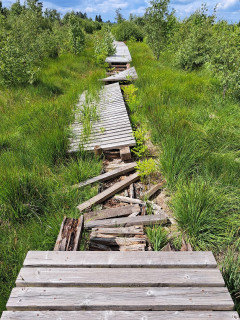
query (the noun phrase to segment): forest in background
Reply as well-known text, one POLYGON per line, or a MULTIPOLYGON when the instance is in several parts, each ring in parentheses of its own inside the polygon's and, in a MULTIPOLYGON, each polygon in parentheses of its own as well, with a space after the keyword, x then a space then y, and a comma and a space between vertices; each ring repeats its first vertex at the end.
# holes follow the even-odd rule
MULTIPOLYGON (((240 306, 240 256, 239 181, 240 158, 239 143, 240 139, 239 110, 240 88, 240 25, 217 20, 217 8, 211 15, 205 5, 184 20, 177 19, 174 11, 169 10, 169 0, 152 0, 143 17, 130 15, 128 20, 124 19, 119 8, 116 12, 115 23, 103 22, 99 14, 93 22, 85 13, 71 12, 62 17, 56 10, 48 9, 43 12, 42 3, 36 0, 29 0, 22 6, 19 0, 9 8, 3 8, 0 1, 0 108, 1 112, 0 145, 0 309, 4 309, 9 294, 28 249, 45 250, 52 249, 63 215, 77 217, 76 205, 95 194, 98 190, 87 188, 63 194, 60 190, 100 173, 101 161, 84 152, 72 158, 67 157, 69 125, 73 119, 73 108, 80 93, 87 88, 94 97, 100 88, 97 79, 104 76, 105 58, 114 52, 113 39, 127 42, 140 78, 128 93, 128 102, 131 113, 131 120, 136 132, 136 137, 143 137, 151 131, 153 142, 160 147, 159 170, 164 177, 171 197, 170 204, 182 233, 196 250, 213 250, 222 270, 224 278, 239 310, 240 306)), ((141 161, 146 155, 139 142, 139 157, 141 161)))

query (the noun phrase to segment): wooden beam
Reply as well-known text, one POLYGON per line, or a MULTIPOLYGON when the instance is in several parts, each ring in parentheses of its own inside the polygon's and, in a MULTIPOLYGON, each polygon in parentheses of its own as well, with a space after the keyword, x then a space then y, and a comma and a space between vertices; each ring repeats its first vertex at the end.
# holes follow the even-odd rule
POLYGON ((144 235, 143 226, 132 226, 128 227, 110 228, 93 228, 91 234, 95 236, 97 236, 100 234, 105 235, 126 236, 140 235, 144 235))
POLYGON ((122 160, 123 161, 130 160, 131 158, 131 151, 129 147, 124 147, 120 149, 120 156, 122 160))
POLYGON ((92 228, 101 227, 107 227, 122 226, 143 225, 167 224, 168 220, 167 216, 164 214, 160 214, 156 215, 149 215, 133 217, 121 218, 110 219, 100 220, 90 221, 85 223, 84 227, 88 229, 92 228))
POLYGON ((147 204, 143 201, 138 199, 128 197, 120 196, 116 195, 114 198, 114 199, 127 203, 138 204, 142 205, 146 205, 147 204))
POLYGON ((128 320, 132 319, 137 320, 145 319, 150 320, 216 320, 238 320, 239 318, 237 312, 231 311, 227 312, 221 311, 200 311, 202 312, 194 311, 127 311, 19 311, 15 312, 9 311, 4 311, 1 320, 32 320, 36 319, 41 320, 60 320, 85 320, 94 319, 98 320, 102 319, 115 320, 128 320))
POLYGON ((214 310, 229 311, 233 310, 234 304, 229 293, 227 288, 223 287, 156 287, 134 287, 102 288, 97 287, 93 288, 79 287, 74 287, 70 288, 66 287, 61 288, 45 287, 18 287, 13 289, 7 304, 7 311, 34 310, 50 311, 53 310, 65 311, 92 310, 117 310, 121 311, 134 310, 145 311, 149 310, 162 311, 203 311, 210 311, 214 310))
POLYGON ((83 217, 82 215, 79 219, 75 219, 64 217, 57 240, 55 244, 54 251, 75 251, 78 249, 81 238, 81 236, 83 229, 83 217))
MULTIPOLYGON (((19 287, 60 287, 64 286, 79 287, 99 286, 104 287, 132 286, 141 287, 195 287, 224 287, 225 285, 221 272, 217 268, 213 269, 181 268, 158 268, 108 268, 106 273, 106 268, 40 268, 26 267, 21 269, 17 279, 16 284, 19 287)), ((136 242, 133 238, 127 239, 126 246, 144 244, 143 242, 136 242)), ((123 238, 118 245, 125 246, 123 238)), ((110 242, 105 245, 115 245, 110 242)))
POLYGON ((98 204, 109 198, 118 192, 122 190, 131 184, 139 179, 139 174, 137 173, 135 173, 129 176, 125 179, 115 184, 97 195, 89 200, 81 204, 77 207, 79 210, 81 212, 86 209, 91 207, 93 205, 98 204))
POLYGON ((84 214, 84 219, 85 221, 92 220, 98 220, 110 218, 119 217, 128 216, 133 213, 138 212, 140 212, 140 208, 139 205, 128 205, 120 207, 104 209, 104 210, 93 211, 85 213, 84 214))
POLYGON ((24 262, 24 266, 41 267, 41 266, 48 267, 65 267, 69 268, 76 267, 92 267, 115 268, 124 267, 129 268, 133 267, 138 268, 144 268, 148 267, 155 268, 212 268, 217 268, 217 264, 212 252, 206 251, 168 252, 161 252, 147 251, 143 254, 136 252, 129 253, 111 252, 93 253, 86 251, 66 252, 44 251, 29 251, 24 262))
POLYGON ((146 192, 145 191, 144 197, 146 197, 148 199, 155 194, 158 190, 162 188, 162 187, 165 183, 165 181, 160 183, 159 183, 151 188, 151 189, 146 192))

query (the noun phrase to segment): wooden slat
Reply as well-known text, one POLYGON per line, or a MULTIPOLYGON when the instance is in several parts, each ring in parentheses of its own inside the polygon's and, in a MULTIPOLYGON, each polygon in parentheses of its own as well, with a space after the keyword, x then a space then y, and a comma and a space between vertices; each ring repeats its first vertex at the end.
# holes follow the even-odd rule
POLYGON ((85 202, 81 204, 76 208, 78 208, 80 212, 86 209, 91 207, 93 205, 98 204, 109 198, 129 185, 139 179, 139 175, 138 173, 134 173, 125 179, 119 182, 108 188, 94 197, 85 202))
POLYGON ((143 267, 162 268, 216 268, 217 264, 212 252, 203 252, 199 251, 187 252, 153 252, 147 251, 142 253, 136 252, 108 252, 94 253, 86 251, 66 252, 42 251, 29 251, 24 262, 24 266, 42 267, 40 266, 49 267, 118 267, 134 267, 139 268, 143 267))
POLYGON ((166 224, 168 220, 167 216, 163 213, 156 215, 150 215, 133 217, 119 218, 100 220, 89 221, 84 224, 84 227, 88 229, 90 228, 105 227, 124 226, 141 225, 145 225, 166 224))
POLYGON ((227 312, 209 311, 203 311, 199 312, 193 311, 128 311, 29 311, 15 312, 7 311, 3 313, 2 320, 50 320, 48 319, 55 320, 99 320, 150 320, 208 320, 206 319, 215 320, 238 320, 239 318, 237 313, 232 311, 227 312))
POLYGON ((165 182, 160 182, 162 183, 159 183, 151 188, 151 189, 146 192, 145 192, 144 196, 148 198, 149 198, 154 195, 158 190, 159 192, 159 189, 161 189, 165 182))
MULTIPOLYGON (((134 286, 139 287, 143 287, 147 286, 152 287, 207 287, 224 287, 224 282, 220 272, 217 268, 213 269, 193 268, 195 269, 177 268, 168 269, 162 268, 156 269, 148 268, 109 268, 106 273, 106 268, 41 268, 25 267, 21 269, 16 282, 17 287, 34 286, 40 287, 47 286, 54 287, 63 286, 86 287, 90 286, 113 287, 134 286)), ((135 238, 121 238, 127 241, 135 238)))
POLYGON ((132 67, 128 69, 123 71, 119 72, 118 73, 106 78, 100 79, 100 81, 107 82, 124 81, 130 81, 137 80, 138 78, 138 77, 135 67, 132 67))
POLYGON ((114 237, 107 236, 103 236, 103 238, 100 234, 99 236, 92 236, 90 239, 91 242, 99 243, 110 246, 126 246, 138 244, 146 244, 146 239, 141 237, 142 238, 134 237, 118 237, 112 236, 114 237))
POLYGON ((84 186, 98 182, 101 182, 106 181, 110 179, 112 179, 121 175, 123 175, 132 171, 133 171, 136 166, 136 162, 134 162, 129 164, 128 164, 125 166, 117 169, 100 175, 96 177, 94 177, 78 184, 76 184, 73 186, 72 187, 73 189, 80 188, 84 186))
POLYGON ((109 235, 114 235, 127 236, 140 235, 144 235, 143 226, 129 226, 131 227, 107 228, 93 228, 91 234, 98 235, 98 234, 109 235))
MULTIPOLYGON (((97 144, 104 150, 117 149, 126 146, 134 146, 136 143, 135 139, 133 135, 129 118, 120 88, 119 83, 115 83, 110 85, 105 86, 103 90, 99 94, 100 99, 98 102, 92 103, 98 106, 99 120, 92 122, 92 132, 88 138, 87 142, 83 141, 83 148, 92 151, 97 144), (114 132, 114 127, 117 129, 124 127, 125 131, 114 132), (107 129, 106 133, 100 129, 102 128, 107 129)), ((80 99, 76 113, 75 121, 72 126, 73 132, 73 136, 70 141, 70 148, 69 152, 75 152, 79 150, 79 144, 82 140, 82 136, 81 133, 83 129, 82 124, 80 123, 77 115, 85 102, 86 96, 85 91, 80 98, 80 99)))
POLYGON ((85 221, 92 220, 98 220, 116 217, 130 216, 129 215, 135 212, 140 212, 140 208, 139 205, 128 205, 122 207, 112 208, 101 210, 96 211, 88 212, 84 214, 85 221))
POLYGON ((211 288, 207 287, 173 287, 175 288, 167 287, 158 288, 154 287, 134 288, 93 288, 78 288, 72 287, 71 290, 67 287, 59 288, 46 287, 42 288, 36 287, 21 287, 13 289, 7 304, 7 310, 11 311, 30 310, 66 310, 70 311, 85 310, 118 310, 135 311, 139 310, 174 311, 201 310, 208 311, 213 310, 232 311, 234 305, 229 293, 225 287, 215 287, 211 288))
POLYGON ((54 248, 55 251, 76 251, 78 248, 80 243, 82 231, 83 231, 83 216, 82 216, 78 219, 76 219, 64 217, 60 230, 59 234, 56 241, 54 248))

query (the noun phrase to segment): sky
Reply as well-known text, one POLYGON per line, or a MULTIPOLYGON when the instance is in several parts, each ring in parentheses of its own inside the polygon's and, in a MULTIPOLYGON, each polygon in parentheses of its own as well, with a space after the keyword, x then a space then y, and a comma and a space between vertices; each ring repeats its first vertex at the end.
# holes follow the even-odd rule
MULTIPOLYGON (((147 0, 133 0, 129 1, 123 0, 50 0, 46 1, 42 0, 44 9, 49 8, 56 9, 64 15, 67 12, 72 10, 77 11, 86 12, 88 16, 94 19, 96 15, 101 15, 104 21, 111 20, 113 23, 115 15, 115 10, 121 7, 124 18, 128 18, 130 13, 140 16, 144 14, 145 10, 149 5, 147 0)), ((223 19, 229 22, 240 22, 240 0, 214 0, 210 1, 198 0, 170 0, 170 6, 176 11, 176 15, 181 19, 189 16, 193 12, 200 7, 203 2, 208 5, 210 13, 218 3, 217 15, 218 19, 223 19)), ((9 7, 13 3, 16 1, 12 0, 2 0, 3 6, 9 7)))

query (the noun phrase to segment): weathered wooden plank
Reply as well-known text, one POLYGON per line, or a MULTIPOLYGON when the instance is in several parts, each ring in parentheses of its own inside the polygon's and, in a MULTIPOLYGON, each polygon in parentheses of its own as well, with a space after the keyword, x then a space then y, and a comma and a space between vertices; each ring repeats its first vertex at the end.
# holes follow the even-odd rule
POLYGON ((129 203, 136 204, 145 205, 147 204, 143 201, 139 199, 131 198, 130 197, 120 196, 116 195, 115 197, 114 195, 114 199, 124 202, 129 203))
POLYGON ((79 219, 75 219, 69 218, 64 217, 57 240, 55 244, 54 250, 57 251, 75 251, 78 249, 81 238, 81 236, 83 229, 83 217, 82 215, 79 219))
POLYGON ((100 237, 98 236, 94 237, 94 236, 90 238, 91 244, 92 242, 99 243, 110 246, 126 246, 138 244, 145 244, 147 239, 135 237, 128 238, 130 237, 108 237, 110 236, 104 237, 100 237))
POLYGON ((210 319, 213 320, 238 320, 239 318, 237 313, 232 311, 225 312, 223 311, 202 311, 198 312, 194 311, 158 311, 19 311, 15 312, 7 311, 3 313, 1 320, 47 320, 51 319, 52 320, 90 320, 88 319, 95 320, 153 320, 204 320, 210 319))
MULTIPOLYGON (((224 287, 224 282, 220 272, 217 268, 213 269, 193 268, 195 269, 177 268, 168 269, 162 268, 156 269, 148 268, 109 268, 107 271, 103 268, 43 268, 25 267, 21 269, 16 281, 16 286, 21 287, 43 287, 47 286, 54 287, 58 286, 85 287, 90 286, 113 287, 124 286, 135 287, 220 287, 224 287)), ((136 239, 141 241, 135 243, 134 238, 125 238, 126 243, 121 241, 118 245, 125 246, 130 246, 136 244, 141 244, 144 239, 136 239)), ((115 244, 112 242, 104 243, 102 244, 111 245, 115 244)))
POLYGON ((116 217, 128 216, 134 212, 140 212, 140 208, 139 205, 135 205, 133 206, 129 205, 121 207, 113 208, 112 208, 101 210, 88 212, 84 214, 85 221, 92 220, 98 220, 116 217))
POLYGON ((134 162, 129 164, 128 164, 124 167, 119 168, 115 170, 102 174, 96 177, 94 177, 78 184, 73 185, 72 188, 73 189, 81 188, 81 187, 98 182, 101 182, 106 181, 110 179, 112 179, 121 175, 123 175, 130 172, 134 170, 136 166, 136 162, 134 162))
POLYGON ((135 217, 117 218, 103 220, 99 220, 89 221, 85 223, 84 227, 88 229, 90 228, 105 227, 123 226, 142 225, 150 225, 161 224, 161 225, 165 224, 169 221, 168 220, 167 216, 163 213, 162 214, 154 215, 139 216, 135 217))
POLYGON ((136 251, 145 251, 146 249, 146 243, 144 244, 137 244, 125 246, 121 246, 119 247, 119 251, 123 252, 136 251))
POLYGON ((160 182, 162 183, 159 183, 151 188, 151 189, 146 192, 145 192, 144 196, 148 198, 149 198, 154 195, 158 190, 159 192, 159 189, 161 189, 165 182, 160 182))
POLYGON ((125 236, 140 235, 144 235, 143 226, 132 226, 128 227, 112 228, 93 228, 91 234, 97 235, 99 234, 108 235, 118 235, 125 236))
POLYGON ((130 253, 126 252, 110 252, 94 253, 86 251, 67 252, 49 251, 29 251, 24 262, 24 266, 42 267, 40 266, 49 267, 105 267, 114 268, 125 267, 129 268, 131 267, 140 268, 144 267, 161 268, 216 268, 217 264, 212 252, 199 251, 175 252, 154 252, 147 251, 143 253, 134 252, 130 253))
POLYGON ((91 207, 93 205, 98 204, 109 198, 118 192, 122 190, 129 185, 139 179, 139 175, 138 173, 134 173, 125 179, 119 182, 108 188, 94 197, 87 201, 81 204, 76 208, 78 208, 80 212, 86 209, 91 207))
POLYGON ((111 56, 106 58, 105 62, 110 63, 120 64, 123 63, 128 63, 132 61, 132 59, 129 51, 127 46, 122 42, 115 41, 116 52, 115 54, 111 56))
POLYGON ((101 79, 100 80, 100 81, 107 82, 124 81, 133 81, 138 79, 138 76, 135 67, 132 67, 128 69, 117 73, 109 77, 108 77, 101 79))
POLYGON ((125 148, 121 148, 120 151, 120 156, 122 160, 123 161, 130 160, 131 158, 131 151, 129 147, 123 147, 125 148))
MULTIPOLYGON (((99 145, 103 150, 107 150, 111 149, 118 148, 125 146, 134 146, 136 143, 132 133, 131 126, 122 94, 120 88, 119 83, 115 83, 104 87, 105 88, 99 93, 100 101, 91 104, 98 105, 99 115, 99 120, 92 123, 92 131, 87 142, 83 141, 83 147, 87 150, 93 150, 96 145, 99 145), (105 131, 109 126, 112 130, 114 127, 119 128, 119 124, 121 126, 125 125, 128 130, 126 130, 120 134, 108 136, 108 133, 104 134, 105 131), (95 130, 98 132, 97 137, 94 132, 95 130)), ((79 150, 79 144, 82 138, 81 136, 81 132, 83 129, 82 124, 79 120, 77 114, 82 107, 86 98, 84 93, 81 97, 78 106, 76 110, 76 114, 75 121, 72 126, 73 132, 73 136, 70 142, 70 148, 69 152, 75 152, 79 150)))
POLYGON ((7 304, 7 310, 11 311, 30 310, 66 310, 70 311, 85 310, 118 310, 135 311, 140 310, 145 311, 149 310, 164 311, 174 311, 200 310, 209 311, 213 310, 218 311, 232 311, 234 306, 233 302, 228 291, 225 287, 167 287, 163 287, 159 288, 155 287, 131 288, 114 287, 108 288, 80 288, 72 287, 71 289, 64 287, 60 288, 44 287, 18 287, 13 289, 7 304))

